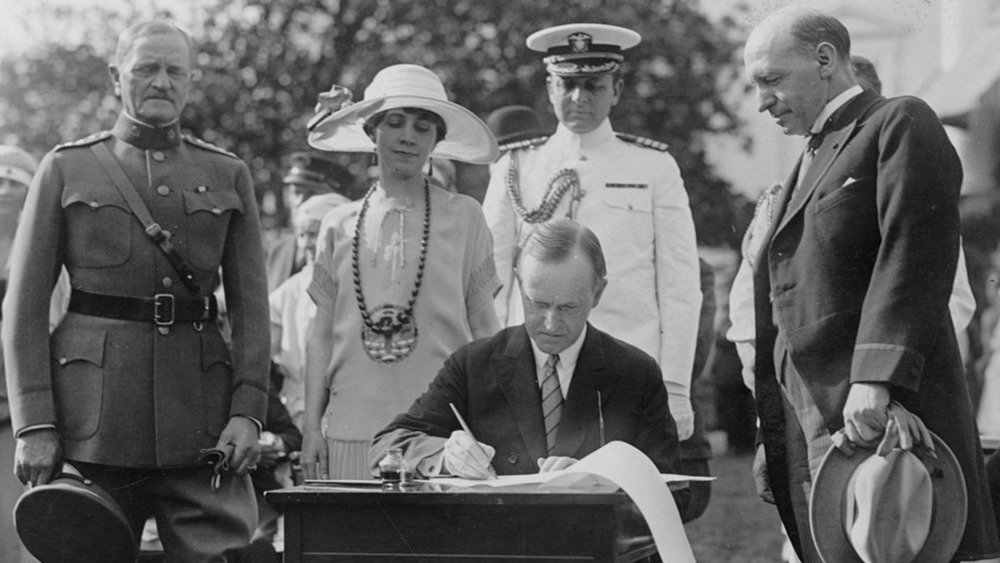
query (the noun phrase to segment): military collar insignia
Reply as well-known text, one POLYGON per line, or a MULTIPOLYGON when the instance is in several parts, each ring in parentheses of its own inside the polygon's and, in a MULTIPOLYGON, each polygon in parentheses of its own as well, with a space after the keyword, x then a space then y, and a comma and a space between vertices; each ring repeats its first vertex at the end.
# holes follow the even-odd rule
POLYGON ((125 112, 121 112, 112 132, 114 136, 140 149, 147 150, 162 150, 178 146, 181 140, 180 130, 178 121, 164 127, 155 127, 141 122, 129 116, 125 112))

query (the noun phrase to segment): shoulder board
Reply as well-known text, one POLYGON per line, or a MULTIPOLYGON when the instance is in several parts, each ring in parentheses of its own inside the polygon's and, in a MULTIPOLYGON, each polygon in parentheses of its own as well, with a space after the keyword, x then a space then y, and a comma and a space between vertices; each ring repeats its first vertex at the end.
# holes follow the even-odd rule
POLYGON ((107 130, 99 132, 78 140, 64 143, 58 145, 52 150, 57 151, 68 148, 75 147, 82 147, 92 145, 111 137, 111 132, 107 130))
POLYGON ((182 139, 191 144, 205 150, 228 156, 236 159, 240 159, 237 155, 210 143, 195 137, 188 134, 182 134, 182 139))
POLYGON ((549 138, 549 136, 543 136, 534 138, 508 143, 499 146, 500 153, 525 148, 530 148, 544 144, 549 138))
POLYGON ((669 147, 666 143, 643 137, 624 133, 616 133, 616 136, 623 141, 653 149, 663 152, 667 151, 669 147))

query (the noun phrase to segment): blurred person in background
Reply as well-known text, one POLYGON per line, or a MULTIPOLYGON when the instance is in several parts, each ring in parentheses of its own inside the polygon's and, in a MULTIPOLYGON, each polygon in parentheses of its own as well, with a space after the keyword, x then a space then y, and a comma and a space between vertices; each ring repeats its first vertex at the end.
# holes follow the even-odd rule
MULTIPOLYGON (((331 157, 318 151, 292 153, 290 157, 290 168, 282 180, 283 184, 282 191, 284 205, 293 221, 297 208, 315 196, 323 195, 343 203, 350 201, 354 180, 353 175, 345 168, 336 163, 331 157)), ((294 228, 278 233, 265 249, 265 263, 268 275, 268 288, 271 292, 306 265, 306 257, 300 245, 294 228)))
MULTIPOLYGON (((39 165, 33 156, 16 146, 0 145, 0 301, 6 295, 10 253, 14 243, 15 232, 32 177, 39 165)), ((0 363, 0 561, 19 562, 24 553, 15 529, 12 517, 16 500, 26 489, 10 470, 14 465, 15 444, 10 417, 10 411, 7 401, 6 379, 1 360, 0 363)))
POLYGON ((316 255, 316 245, 323 217, 336 207, 344 204, 343 198, 337 194, 325 194, 311 198, 296 208, 292 220, 299 253, 303 255, 305 262, 304 266, 270 293, 271 353, 273 367, 278 373, 272 375, 272 383, 277 380, 281 398, 296 426, 302 430, 305 407, 305 364, 308 329, 316 313, 316 306, 307 293, 308 286, 312 279, 316 255))
POLYGON ((432 159, 444 158, 480 164, 490 164, 497 156, 497 143, 485 124, 465 108, 449 101, 441 81, 430 69, 402 63, 381 69, 366 89, 363 100, 352 104, 350 91, 337 86, 321 96, 319 114, 310 122, 310 145, 323 150, 376 153, 378 178, 361 201, 339 206, 326 215, 321 226, 313 275, 308 292, 318 306, 306 350, 306 395, 302 464, 307 478, 371 478, 368 456, 372 436, 398 413, 403 411, 426 387, 448 355, 465 342, 494 334, 499 328, 492 300, 499 284, 493 260, 492 240, 480 207, 474 199, 432 186, 427 171, 432 159))

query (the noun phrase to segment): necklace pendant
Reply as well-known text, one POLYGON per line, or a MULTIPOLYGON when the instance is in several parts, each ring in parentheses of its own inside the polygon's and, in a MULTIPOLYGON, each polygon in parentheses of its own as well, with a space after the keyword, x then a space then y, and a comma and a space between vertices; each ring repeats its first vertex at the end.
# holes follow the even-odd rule
POLYGON ((379 363, 391 364, 401 361, 410 355, 416 346, 417 334, 417 328, 411 316, 398 307, 387 305, 372 312, 370 325, 365 325, 362 330, 362 339, 365 350, 370 359, 379 363))

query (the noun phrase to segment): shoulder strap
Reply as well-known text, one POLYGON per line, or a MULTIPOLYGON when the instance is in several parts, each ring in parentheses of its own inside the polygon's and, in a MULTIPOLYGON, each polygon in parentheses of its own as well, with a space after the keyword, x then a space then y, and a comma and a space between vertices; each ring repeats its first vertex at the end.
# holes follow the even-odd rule
POLYGON ((155 221, 151 215, 145 203, 106 144, 102 142, 90 146, 102 166, 111 178, 114 184, 126 201, 133 214, 143 226, 147 235, 164 253, 180 276, 183 283, 194 295, 201 295, 200 287, 190 267, 171 242, 169 233, 163 230, 155 221))

